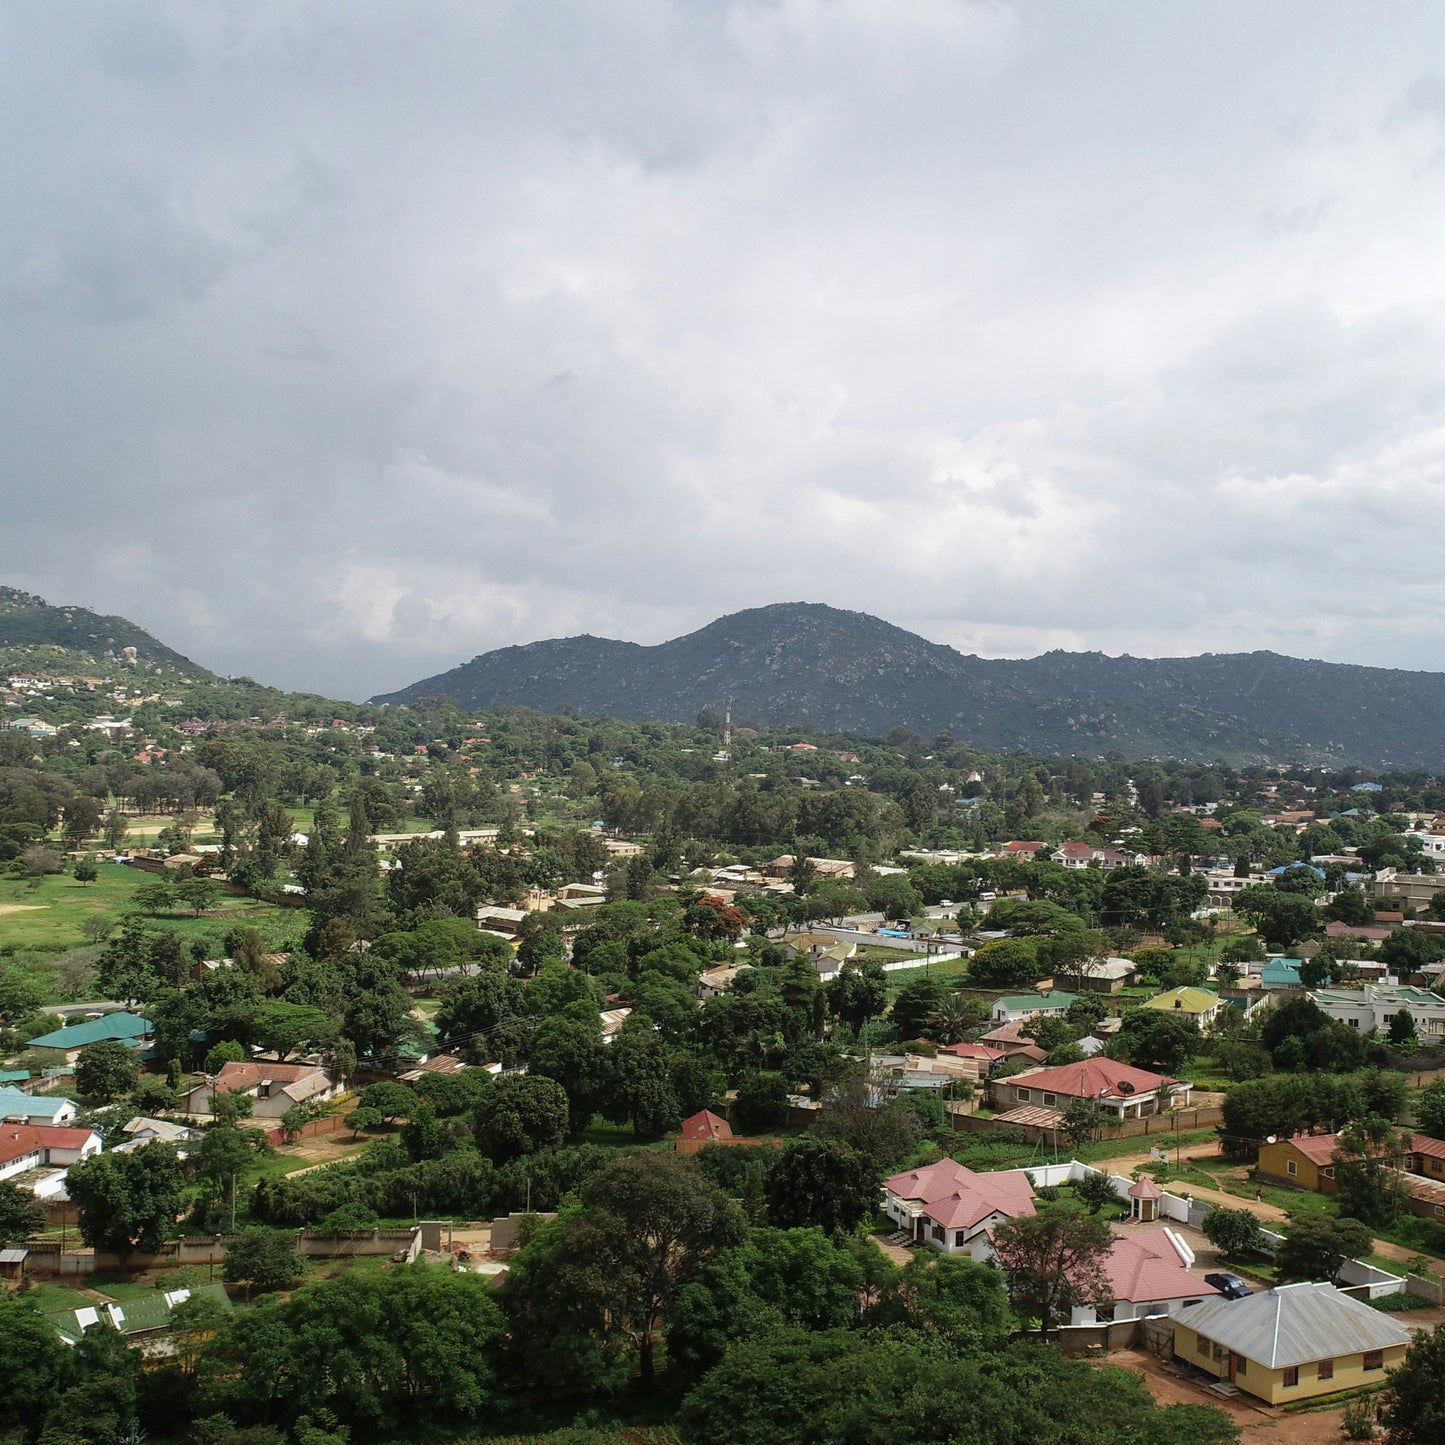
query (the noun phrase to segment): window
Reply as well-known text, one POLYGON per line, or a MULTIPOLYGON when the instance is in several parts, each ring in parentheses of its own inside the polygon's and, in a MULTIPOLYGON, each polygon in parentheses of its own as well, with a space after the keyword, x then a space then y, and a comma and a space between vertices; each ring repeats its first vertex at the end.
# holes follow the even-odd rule
POLYGON ((1056 1103, 1056 1094, 1048 1092, 1044 1092, 1041 1097, 1043 1105, 1052 1105, 1056 1103))
POLYGON ((1113 1303, 1108 1305, 1100 1305, 1096 1307, 1096 1322, 1101 1323, 1109 1323, 1115 1320, 1115 1311, 1116 1307, 1113 1303))
POLYGON ((1331 1380, 1334 1376, 1334 1363, 1333 1359, 1319 1361, 1317 1365, 1317 1377, 1321 1380, 1331 1380))
POLYGON ((1283 1383, 1285 1387, 1296 1387, 1299 1383, 1299 1366, 1290 1366, 1284 1368, 1283 1375, 1283 1383))
POLYGON ((1445 1206, 1444 1206, 1438 1204, 1434 1206, 1434 1213, 1437 1215, 1445 1215, 1445 1206))
POLYGON ((1030 1088, 1016 1088, 1016 1097, 1019 1102, 1030 1102, 1032 1096, 1030 1088))
POLYGON ((944 1241, 946 1236, 945 1231, 942 1226, 935 1224, 933 1227, 933 1237, 937 1240, 944 1241))
POLYGON ((1353 1017, 1347 1020, 1348 1026, 1358 1029, 1359 1025, 1359 1020, 1353 1017))
POLYGON ((964 1247, 966 1240, 966 1231, 962 1230, 955 1231, 955 1247, 964 1247))
POLYGON ((1210 1358, 1212 1347, 1212 1342, 1202 1335, 1197 1335, 1197 1340, 1196 1349, 1198 1354, 1206 1359, 1210 1358))
POLYGON ((1383 1369, 1383 1350, 1375 1350, 1363 1353, 1363 1369, 1367 1372, 1383 1369))
POLYGON ((1324 1178, 1334 1178, 1334 1170, 1333 1166, 1327 1166, 1321 1172, 1324 1178))
POLYGON ((1286 1165, 1288 1175, 1295 1176, 1298 1172, 1298 1168, 1296 1162, 1292 1160, 1289 1160, 1286 1165))

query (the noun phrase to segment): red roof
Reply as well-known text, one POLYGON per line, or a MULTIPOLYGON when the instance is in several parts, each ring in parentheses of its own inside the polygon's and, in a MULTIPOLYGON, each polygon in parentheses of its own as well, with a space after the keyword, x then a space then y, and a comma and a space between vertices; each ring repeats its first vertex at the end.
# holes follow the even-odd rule
POLYGON ((935 1164, 895 1175, 885 1181, 885 1188, 901 1199, 921 1201, 925 1206, 923 1213, 945 1228, 971 1228, 997 1212, 1007 1217, 1031 1216, 1034 1212, 1032 1184, 1022 1171, 1003 1171, 979 1174, 951 1159, 945 1159, 935 1164))
POLYGON ((958 1057, 993 1062, 1004 1057, 1005 1049, 993 1048, 983 1044, 962 1042, 938 1047, 938 1052, 958 1057))
POLYGON ((43 1147, 38 1128, 27 1126, 8 1126, 0 1130, 0 1164, 7 1164, 28 1154, 40 1151, 43 1147))
POLYGON ((1162 1197, 1164 1191, 1155 1181, 1147 1176, 1136 1181, 1127 1191, 1129 1196, 1136 1199, 1157 1199, 1162 1197))
POLYGON ((702 1110, 682 1122, 681 1128, 683 1137, 689 1139, 723 1140, 733 1138, 729 1122, 708 1110, 702 1110))
POLYGON ((1421 1134, 1415 1133, 1412 1138, 1411 1152, 1425 1155, 1434 1158, 1445 1159, 1445 1141, 1421 1134))
POLYGON ((1318 1166, 1330 1165, 1334 1162, 1333 1155, 1339 1144, 1340 1135, 1336 1133, 1313 1135, 1295 1135, 1284 1141, 1318 1166))
POLYGON ((1004 844, 1004 850, 1010 852, 1035 852, 1048 849, 1048 844, 1041 842, 1015 840, 1004 844))
POLYGON ((1164 1084, 1181 1082, 1112 1060, 1100 1055, 1081 1062, 1014 1076, 1008 1082, 1015 1085, 1073 1097, 1122 1100, 1154 1092, 1164 1084))
POLYGON ((34 1127, 40 1142, 45 1148, 81 1148, 92 1136, 94 1131, 87 1128, 76 1128, 61 1126, 40 1125, 34 1127))
POLYGON ((1109 1254, 1102 1263, 1116 1302, 1145 1303, 1185 1298, 1199 1298, 1220 1293, 1215 1288, 1187 1271, 1177 1253, 1168 1245, 1156 1246, 1154 1242, 1160 1235, 1137 1235, 1126 1238, 1117 1236, 1109 1254))

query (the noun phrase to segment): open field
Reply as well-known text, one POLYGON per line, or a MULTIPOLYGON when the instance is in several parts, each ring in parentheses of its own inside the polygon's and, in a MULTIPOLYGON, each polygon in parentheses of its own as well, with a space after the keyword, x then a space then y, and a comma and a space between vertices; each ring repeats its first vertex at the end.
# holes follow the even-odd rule
MULTIPOLYGON (((132 906, 135 891, 156 879, 141 870, 106 862, 99 864, 99 878, 92 884, 81 884, 67 873, 43 878, 37 883, 0 874, 0 947, 60 951, 82 947, 86 941, 78 926, 87 916, 116 918, 132 906)), ((164 914, 148 920, 152 926, 173 927, 185 940, 238 926, 257 927, 270 946, 305 929, 304 914, 241 896, 222 893, 215 909, 227 916, 194 918, 188 913, 164 914)))

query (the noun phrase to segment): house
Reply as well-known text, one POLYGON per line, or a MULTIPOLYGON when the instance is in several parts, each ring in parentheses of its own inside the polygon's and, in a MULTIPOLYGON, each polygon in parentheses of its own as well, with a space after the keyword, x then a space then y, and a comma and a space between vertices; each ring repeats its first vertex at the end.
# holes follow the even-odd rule
POLYGON ((48 1054, 54 1062, 73 1063, 81 1048, 93 1043, 115 1040, 137 1048, 152 1036, 151 1022, 122 1009, 102 1017, 59 1029, 30 1040, 26 1048, 48 1054))
POLYGON ((1081 989, 1089 992, 1118 993, 1137 976, 1137 966, 1132 960, 1112 956, 1087 962, 1081 975, 1070 972, 1067 976, 1081 989))
POLYGON ((1164 1012, 1169 1012, 1191 1019, 1202 1028, 1206 1026, 1217 1016, 1223 1004, 1218 994, 1201 988, 1186 986, 1168 990, 1145 1002, 1144 1008, 1164 1012))
POLYGON ((210 1114, 215 1094, 229 1092, 249 1095, 253 1100, 253 1116, 259 1118, 279 1118, 296 1104, 325 1102, 341 1092, 341 1086, 323 1066, 303 1063, 277 1063, 263 1061, 227 1062, 210 1082, 194 1087, 187 1096, 185 1111, 194 1114, 210 1114))
POLYGON ((175 1308, 191 1298, 206 1298, 227 1313, 233 1308, 224 1286, 218 1282, 191 1288, 182 1288, 131 1297, 125 1300, 46 1315, 65 1343, 75 1345, 87 1329, 104 1322, 112 1326, 125 1337, 156 1334, 168 1328, 175 1308))
POLYGON ((1297 959, 1278 958, 1270 960, 1263 965, 1260 974, 1261 987, 1266 991, 1295 990, 1302 988, 1300 973, 1301 960, 1297 959))
POLYGON ((51 1166, 61 1168, 102 1151, 102 1138, 93 1130, 46 1126, 0 1125, 0 1180, 10 1179, 33 1170, 51 1166))
POLYGON ((897 1174, 884 1181, 884 1211, 913 1242, 925 1242, 949 1255, 965 1255, 983 1262, 993 1256, 991 1232, 1001 1220, 1034 1215, 1034 1195, 1031 1180, 1023 1170, 977 1173, 947 1157, 937 1163, 897 1174))
POLYGON ((1110 870, 1121 867, 1147 865, 1150 855, 1083 843, 1064 843, 1052 855, 1052 861, 1071 869, 1090 868, 1110 870))
POLYGON ((1073 1309, 1070 1324, 1079 1325, 1178 1314, 1182 1309, 1219 1297, 1219 1291, 1188 1271, 1194 1262, 1193 1252, 1173 1230, 1165 1230, 1116 1237, 1101 1266, 1110 1286, 1112 1302, 1083 1304, 1073 1309))
POLYGON ((157 1141, 168 1143, 184 1154, 191 1144, 198 1143, 203 1136, 200 1131, 174 1121, 137 1115, 122 1126, 122 1132, 128 1136, 126 1142, 116 1146, 114 1152, 132 1152, 143 1145, 157 1141))
POLYGON ((438 1053, 432 1055, 412 1069, 398 1075, 398 1081, 412 1085, 431 1075, 451 1075, 466 1071, 469 1066, 456 1053, 438 1053))
POLYGON ((1183 1309, 1173 1320, 1174 1356, 1272 1405, 1383 1383, 1388 1370, 1400 1364, 1411 1336, 1394 1318, 1342 1293, 1329 1283, 1304 1283, 1281 1286, 1240 1300, 1210 1300, 1183 1309))
POLYGON ((1364 1033, 1374 1030, 1382 1034, 1388 1032, 1391 1018, 1402 1009, 1410 1013, 1414 1021, 1416 1034, 1423 1041, 1445 1041, 1445 998, 1428 990, 1410 985, 1367 984, 1356 990, 1338 989, 1321 989, 1310 992, 1309 998, 1330 1017, 1364 1033))
POLYGON ((68 1098, 52 1095, 31 1095, 10 1087, 0 1087, 0 1121, 34 1125, 63 1126, 74 1120, 78 1111, 76 1103, 68 1098))
POLYGON ((519 937, 521 924, 526 915, 526 910, 510 908, 497 905, 481 905, 476 910, 475 919, 478 929, 485 932, 495 933, 509 941, 514 941, 519 937))
POLYGON ((1100 1054, 1080 1062, 1026 1072, 1003 1079, 992 1079, 988 1086, 994 1108, 1002 1112, 1022 1107, 1062 1110, 1077 1099, 1088 1099, 1120 1120, 1162 1113, 1165 1092, 1171 1105, 1187 1105, 1192 1085, 1114 1061, 1100 1054))
POLYGON ((1333 1195, 1337 1192, 1334 1174, 1334 1153, 1339 1144, 1339 1133, 1310 1135, 1299 1135, 1260 1144, 1257 1171, 1260 1176, 1304 1189, 1333 1195))
POLYGON ((947 1057, 958 1060, 972 1068, 971 1076, 974 1082, 982 1082, 994 1067, 1002 1063, 1007 1056, 1007 1049, 977 1043, 962 1042, 938 1047, 938 1057, 947 1057))
POLYGON ((707 1143, 725 1142, 733 1137, 729 1121, 705 1109, 684 1120, 681 1125, 682 1138, 686 1140, 697 1140, 707 1143))
POLYGON ((1078 995, 1057 990, 1045 994, 1037 993, 1003 996, 995 1001, 990 1017, 994 1025, 1022 1022, 1042 1015, 1062 1017, 1073 1003, 1077 1001, 1078 995))

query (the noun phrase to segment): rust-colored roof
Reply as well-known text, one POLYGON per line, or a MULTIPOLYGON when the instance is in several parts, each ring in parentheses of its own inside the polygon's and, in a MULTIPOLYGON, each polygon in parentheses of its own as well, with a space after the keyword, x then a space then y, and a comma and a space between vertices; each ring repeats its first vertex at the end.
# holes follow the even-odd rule
POLYGON ((1110 1252, 1102 1262, 1104 1272, 1109 1281, 1115 1301, 1134 1303, 1162 1302, 1175 1299, 1208 1297, 1220 1292, 1186 1270, 1177 1254, 1167 1245, 1154 1245, 1155 1236, 1116 1237, 1110 1252))
POLYGON ((1164 1191, 1152 1178, 1142 1177, 1129 1187, 1127 1192, 1131 1198, 1140 1199, 1157 1199, 1163 1196, 1164 1191))
POLYGON ((1084 1061, 1014 1076, 1005 1082, 1011 1085, 1074 1097, 1098 1099, 1123 1100, 1155 1092, 1163 1085, 1177 1081, 1097 1055, 1084 1061))
POLYGON ((971 1228, 996 1213, 1011 1217, 1032 1215, 1034 1211, 1032 1186, 1027 1175, 1019 1171, 977 1173, 951 1159, 944 1159, 937 1163, 893 1176, 885 1181, 885 1188, 901 1199, 919 1201, 925 1205, 923 1213, 946 1229, 971 1228))
POLYGON ((729 1121, 707 1110, 702 1110, 682 1122, 681 1128, 683 1137, 689 1139, 720 1140, 733 1138, 729 1121))

